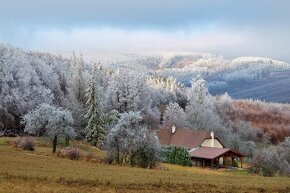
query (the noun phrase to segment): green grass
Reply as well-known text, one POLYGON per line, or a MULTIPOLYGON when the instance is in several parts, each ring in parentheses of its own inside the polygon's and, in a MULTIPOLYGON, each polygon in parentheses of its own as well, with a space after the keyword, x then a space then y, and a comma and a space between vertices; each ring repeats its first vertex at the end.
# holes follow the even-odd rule
MULTIPOLYGON (((190 167, 185 167, 163 164, 169 170, 154 170, 138 168, 133 168, 126 166, 122 166, 92 163, 84 160, 74 161, 57 157, 51 154, 51 148, 44 145, 36 148, 36 152, 28 152, 13 148, 9 143, 9 139, 2 138, 0 141, 0 192, 85 192, 145 192, 228 192, 261 192, 282 193, 290 192, 290 178, 276 177, 268 178, 249 174, 244 171, 223 171, 190 167)), ((103 152, 83 142, 76 141, 72 143, 83 150, 94 152, 98 156, 104 156, 103 152)), ((41 144, 38 138, 37 145, 41 144)))

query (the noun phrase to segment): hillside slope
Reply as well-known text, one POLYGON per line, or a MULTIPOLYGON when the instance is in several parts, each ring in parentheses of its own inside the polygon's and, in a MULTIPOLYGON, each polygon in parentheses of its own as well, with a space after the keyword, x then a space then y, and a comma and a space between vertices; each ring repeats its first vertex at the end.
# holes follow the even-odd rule
POLYGON ((228 116, 232 121, 241 120, 250 123, 253 128, 260 128, 269 135, 272 142, 276 143, 280 141, 283 141, 285 137, 290 136, 290 105, 285 104, 283 105, 276 103, 266 103, 258 101, 250 100, 234 100, 230 109, 226 112, 228 116))

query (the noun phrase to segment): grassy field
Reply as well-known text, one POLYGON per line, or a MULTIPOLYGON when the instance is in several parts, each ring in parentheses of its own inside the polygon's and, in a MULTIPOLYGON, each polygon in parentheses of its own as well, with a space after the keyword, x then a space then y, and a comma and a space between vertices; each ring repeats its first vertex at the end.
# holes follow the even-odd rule
MULTIPOLYGON (((0 141, 0 193, 13 192, 30 192, 28 193, 39 192, 122 192, 126 193, 135 192, 139 192, 143 193, 152 192, 233 192, 254 192, 285 193, 290 192, 290 178, 275 177, 269 178, 251 175, 244 171, 226 171, 177 166, 171 165, 163 165, 169 170, 154 170, 112 165, 93 163, 84 160, 78 161, 74 161, 51 155, 51 148, 38 141, 38 146, 34 152, 29 152, 17 149, 8 144, 10 139, 2 138, 0 141)), ((87 144, 79 142, 74 142, 74 144, 84 150, 93 152, 98 156, 103 156, 102 152, 87 145, 87 144)))

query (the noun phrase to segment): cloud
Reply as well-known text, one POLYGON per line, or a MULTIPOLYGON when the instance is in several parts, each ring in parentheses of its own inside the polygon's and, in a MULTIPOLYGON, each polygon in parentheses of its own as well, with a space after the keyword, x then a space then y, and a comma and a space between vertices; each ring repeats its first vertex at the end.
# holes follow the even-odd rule
POLYGON ((23 1, 15 0, 1 1, 0 23, 4 25, 13 23, 13 25, 62 27, 71 26, 111 26, 127 28, 136 28, 140 27, 153 28, 166 28, 185 27, 189 25, 198 25, 212 23, 221 23, 238 27, 263 25, 266 26, 278 25, 282 26, 287 22, 289 25, 290 14, 288 10, 289 4, 289 0, 282 0, 278 1, 270 0, 245 0, 241 1, 225 0, 130 0, 36 0, 27 0, 23 1))
POLYGON ((0 24, 0 41, 27 49, 57 52, 70 52, 75 49, 84 53, 105 52, 153 52, 162 50, 177 51, 198 51, 211 52, 224 55, 231 58, 243 55, 253 55, 266 56, 290 61, 290 57, 287 52, 290 48, 290 39, 289 35, 290 27, 290 13, 288 9, 290 4, 288 0, 275 1, 271 0, 245 0, 241 1, 225 0, 125 0, 30 0, 23 1, 15 0, 1 1, 0 24))
POLYGON ((237 31, 233 31, 222 29, 217 29, 214 27, 208 27, 204 29, 195 30, 195 29, 185 31, 181 29, 172 31, 146 30, 145 29, 135 30, 127 30, 119 28, 76 28, 68 30, 50 29, 38 30, 31 32, 24 32, 22 37, 18 37, 23 40, 27 39, 21 43, 17 41, 20 47, 26 46, 29 49, 35 50, 54 51, 63 52, 75 49, 84 53, 103 52, 125 52, 129 53, 163 51, 206 51, 222 49, 230 49, 233 47, 243 46, 245 44, 247 37, 243 34, 237 31))

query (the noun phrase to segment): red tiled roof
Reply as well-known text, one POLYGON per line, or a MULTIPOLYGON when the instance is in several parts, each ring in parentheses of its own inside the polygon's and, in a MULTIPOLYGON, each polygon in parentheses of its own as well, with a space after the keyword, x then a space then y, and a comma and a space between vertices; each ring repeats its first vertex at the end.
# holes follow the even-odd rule
POLYGON ((228 148, 223 148, 205 147, 200 147, 190 153, 191 155, 191 157, 200 158, 209 159, 213 159, 223 155, 229 152, 237 156, 243 156, 242 154, 233 151, 228 148))
POLYGON ((187 147, 189 149, 200 146, 205 139, 210 138, 211 138, 210 133, 206 131, 193 130, 189 129, 176 129, 175 133, 173 135, 171 129, 166 128, 162 128, 162 129, 155 130, 158 138, 161 145, 171 145, 187 147))

